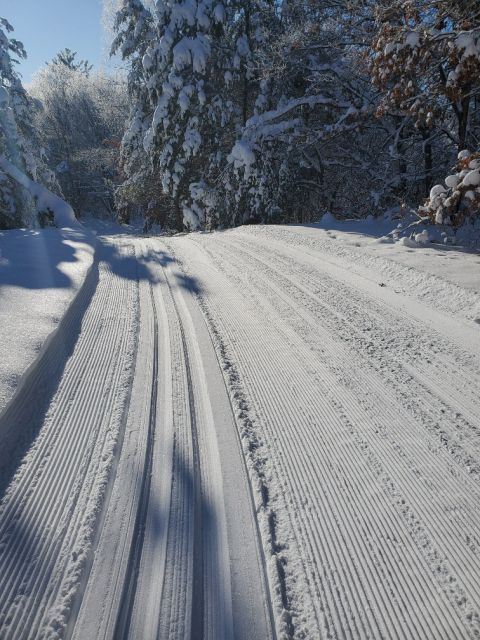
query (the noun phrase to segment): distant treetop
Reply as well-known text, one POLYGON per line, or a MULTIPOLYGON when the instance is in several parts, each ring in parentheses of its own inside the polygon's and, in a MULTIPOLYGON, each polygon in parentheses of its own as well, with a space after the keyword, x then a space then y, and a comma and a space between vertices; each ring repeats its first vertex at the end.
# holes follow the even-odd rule
POLYGON ((66 48, 61 51, 53 58, 49 64, 56 65, 63 65, 72 70, 81 72, 88 76, 93 67, 87 60, 82 60, 76 61, 75 59, 77 52, 73 51, 68 48, 66 48))

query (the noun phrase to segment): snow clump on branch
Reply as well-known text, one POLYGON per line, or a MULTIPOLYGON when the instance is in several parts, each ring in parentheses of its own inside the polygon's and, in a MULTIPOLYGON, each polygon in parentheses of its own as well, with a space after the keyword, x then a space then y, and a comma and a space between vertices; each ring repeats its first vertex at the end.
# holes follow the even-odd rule
POLYGON ((467 150, 462 150, 458 155, 457 171, 445 178, 445 186, 439 184, 432 187, 428 200, 419 210, 420 215, 428 217, 433 222, 437 224, 451 224, 455 226, 461 225, 465 220, 475 218, 480 215, 480 152, 472 153, 467 150))

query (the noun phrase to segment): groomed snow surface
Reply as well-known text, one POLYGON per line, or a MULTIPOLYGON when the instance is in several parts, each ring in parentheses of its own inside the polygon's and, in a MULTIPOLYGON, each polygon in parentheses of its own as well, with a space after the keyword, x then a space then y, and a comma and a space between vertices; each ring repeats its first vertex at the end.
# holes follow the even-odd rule
POLYGON ((16 390, 20 379, 39 354, 47 338, 55 329, 80 288, 93 262, 95 239, 90 231, 82 229, 52 229, 0 231, 0 415, 16 390))
MULTIPOLYGON (((472 639, 480 634, 480 256, 438 245, 418 248, 380 243, 364 234, 311 227, 250 227, 230 231, 161 238, 109 234, 98 238, 96 257, 61 322, 0 416, 0 638, 7 640, 47 638, 104 639, 301 639, 472 639)), ((2 283, 2 321, 15 311, 15 292, 21 297, 22 285, 11 291, 2 283)), ((18 327, 10 324, 1 333, 14 339, 18 327)), ((26 316, 38 312, 24 300, 26 316)))

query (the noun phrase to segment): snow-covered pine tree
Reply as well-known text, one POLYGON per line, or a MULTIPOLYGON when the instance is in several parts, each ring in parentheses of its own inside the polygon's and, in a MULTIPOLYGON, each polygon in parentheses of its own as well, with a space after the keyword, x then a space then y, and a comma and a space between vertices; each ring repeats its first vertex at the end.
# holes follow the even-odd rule
MULTIPOLYGON (((19 77, 14 68, 16 57, 25 58, 26 54, 21 42, 7 36, 14 29, 6 19, 0 17, 0 155, 4 156, 20 169, 25 170, 25 159, 22 152, 23 143, 19 129, 18 120, 25 118, 28 107, 28 99, 19 77)), ((14 182, 4 172, 0 172, 0 227, 18 226, 24 220, 29 220, 33 214, 33 203, 26 192, 14 182)))
MULTIPOLYGON (((244 133, 248 121, 254 116, 268 108, 270 83, 261 81, 265 69, 264 57, 268 55, 268 42, 277 39, 280 34, 280 24, 277 5, 269 0, 231 0, 226 6, 225 35, 225 47, 228 53, 223 62, 224 73, 223 77, 224 87, 230 97, 230 124, 227 134, 223 136, 223 146, 221 151, 220 178, 216 180, 216 200, 218 211, 218 221, 223 227, 239 224, 258 215, 261 207, 260 194, 265 192, 260 185, 270 185, 274 191, 277 176, 271 175, 271 182, 267 176, 267 171, 260 171, 252 146, 244 133)), ((259 158, 268 165, 268 152, 264 149, 259 158)))
POLYGON ((130 112, 121 145, 121 162, 124 179, 116 190, 115 198, 119 221, 128 222, 132 214, 143 213, 145 216, 148 209, 157 208, 162 193, 160 177, 143 147, 143 140, 151 121, 152 109, 150 102, 150 94, 143 65, 144 56, 154 40, 153 19, 151 11, 139 0, 122 0, 114 18, 113 29, 116 34, 111 47, 112 54, 119 53, 123 60, 129 61, 128 92, 130 103, 130 112))
MULTIPOLYGON (((162 186, 163 194, 163 220, 179 229, 217 225, 222 204, 222 173, 226 164, 226 158, 235 140, 235 125, 240 122, 242 109, 238 86, 242 75, 241 62, 248 47, 238 34, 240 15, 235 4, 224 4, 219 0, 157 1, 151 14, 138 2, 127 0, 117 15, 116 26, 118 33, 113 50, 121 50, 123 56, 130 59, 132 95, 134 102, 130 124, 124 138, 125 171, 128 178, 119 193, 129 189, 135 174, 132 170, 143 157, 142 179, 146 185, 162 186), (151 28, 146 36, 139 37, 146 19, 151 28), (143 156, 139 143, 142 138, 143 156)), ((162 200, 162 195, 153 193, 155 201, 162 200)), ((157 203, 153 202, 150 210, 155 211, 157 203)))
POLYGON ((68 48, 65 48, 54 57, 49 64, 54 65, 61 65, 73 71, 78 71, 88 76, 94 66, 87 61, 89 60, 76 60, 77 52, 73 51, 68 48))
POLYGON ((222 151, 222 140, 233 109, 233 102, 226 96, 224 75, 228 70, 230 53, 224 27, 226 11, 220 0, 189 0, 185 2, 158 0, 155 7, 155 24, 156 36, 143 59, 143 66, 147 81, 153 113, 150 126, 144 138, 144 148, 160 172, 164 192, 171 196, 177 228, 186 227, 192 229, 216 223, 208 217, 213 215, 215 196, 209 180, 219 162, 222 151))
MULTIPOLYGON (((25 49, 19 41, 8 36, 14 29, 6 19, 0 17, 0 155, 29 178, 58 192, 58 187, 53 172, 47 167, 44 157, 44 151, 38 143, 37 135, 32 123, 32 116, 35 111, 41 108, 40 104, 28 96, 14 67, 17 59, 26 57, 25 49)), ((5 172, 0 171, 0 227, 17 226, 23 224, 34 226, 39 222, 36 212, 35 203, 30 193, 22 185, 15 181, 5 172)))

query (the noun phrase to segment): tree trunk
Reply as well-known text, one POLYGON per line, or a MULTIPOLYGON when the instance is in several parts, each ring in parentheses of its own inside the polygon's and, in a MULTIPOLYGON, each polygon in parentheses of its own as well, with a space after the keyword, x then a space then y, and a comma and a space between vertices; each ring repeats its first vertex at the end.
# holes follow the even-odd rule
POLYGON ((404 142, 407 137, 407 134, 405 130, 406 126, 400 118, 400 130, 397 143, 396 150, 398 161, 398 166, 399 180, 397 193, 400 198, 405 198, 407 187, 406 177, 407 169, 407 165, 405 157, 405 146, 404 142))
POLYGON ((432 176, 433 162, 432 146, 430 140, 430 133, 428 130, 422 129, 423 147, 424 157, 425 185, 425 197, 428 197, 429 193, 431 189, 433 180, 432 176))
POLYGON ((180 195, 179 190, 174 198, 174 216, 176 229, 179 231, 183 231, 183 213, 182 208, 180 202, 180 195))
MULTIPOLYGON (((470 97, 468 96, 462 99, 460 104, 460 108, 458 111, 458 128, 459 146, 458 150, 459 152, 467 148, 467 139, 468 125, 470 106, 470 97)), ((469 93, 470 87, 466 88, 466 92, 469 93)))
MULTIPOLYGON (((248 114, 249 81, 247 75, 247 65, 244 61, 243 68, 243 85, 242 108, 242 117, 243 125, 245 125, 247 120, 248 114)), ((250 11, 248 6, 245 11, 245 33, 250 45, 250 11)))

